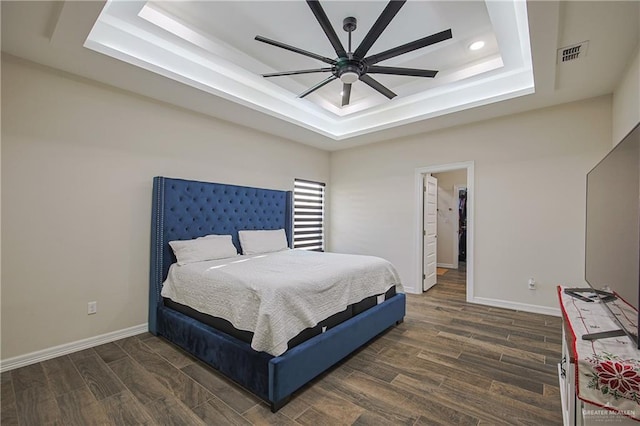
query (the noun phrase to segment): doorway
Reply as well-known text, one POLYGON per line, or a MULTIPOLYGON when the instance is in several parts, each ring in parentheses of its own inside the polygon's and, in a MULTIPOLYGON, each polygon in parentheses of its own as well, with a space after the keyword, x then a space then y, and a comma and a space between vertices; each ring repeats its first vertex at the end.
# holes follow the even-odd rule
POLYGON ((433 176, 438 179, 437 194, 438 198, 437 225, 437 231, 438 247, 437 251, 438 267, 449 269, 458 269, 460 260, 465 261, 466 255, 466 186, 467 174, 465 168, 446 172, 434 173, 433 176))
POLYGON ((457 211, 454 220, 452 215, 448 215, 450 224, 456 225, 448 233, 446 237, 450 239, 452 245, 442 244, 443 236, 438 235, 438 245, 451 252, 449 256, 451 260, 445 264, 441 263, 442 256, 437 262, 443 267, 448 266, 466 275, 466 300, 470 301, 473 297, 473 239, 474 171, 474 162, 468 162, 455 163, 424 167, 415 169, 416 201, 416 210, 417 214, 416 229, 417 242, 416 247, 417 256, 416 263, 417 280, 415 287, 407 290, 414 293, 422 293, 425 273, 424 268, 425 263, 424 232, 425 227, 424 218, 424 204, 425 200, 424 183, 425 176, 430 175, 448 177, 463 174, 466 178, 464 184, 444 181, 446 185, 450 187, 451 198, 449 204, 438 206, 447 210, 438 215, 438 220, 445 216, 451 207, 451 213, 460 208, 459 201, 460 194, 464 193, 464 211, 466 215, 464 223, 460 222, 457 211), (465 233, 463 241, 459 238, 461 229, 465 233), (464 250, 463 257, 460 256, 460 248, 461 244, 464 250), (457 172, 447 175, 448 172, 457 172))
POLYGON ((467 212, 466 205, 467 191, 466 182, 465 185, 454 185, 454 196, 457 202, 457 215, 456 228, 454 234, 454 255, 455 257, 454 262, 455 270, 459 268, 459 262, 466 262, 466 232, 467 212))

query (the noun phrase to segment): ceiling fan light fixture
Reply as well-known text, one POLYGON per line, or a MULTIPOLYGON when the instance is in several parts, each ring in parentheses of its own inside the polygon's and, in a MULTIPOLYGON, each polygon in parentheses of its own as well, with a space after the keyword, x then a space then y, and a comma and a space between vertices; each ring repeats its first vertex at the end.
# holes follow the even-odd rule
POLYGON ((359 79, 359 75, 357 72, 351 71, 346 71, 340 75, 340 79, 342 83, 347 84, 351 84, 355 82, 359 79))

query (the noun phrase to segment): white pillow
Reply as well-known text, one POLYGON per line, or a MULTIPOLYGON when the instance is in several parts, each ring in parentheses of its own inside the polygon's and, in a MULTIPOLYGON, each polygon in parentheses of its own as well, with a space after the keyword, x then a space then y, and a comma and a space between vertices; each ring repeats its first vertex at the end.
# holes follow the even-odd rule
POLYGON ((237 250, 232 241, 231 235, 209 235, 190 240, 182 240, 170 241, 169 243, 176 257, 178 265, 183 265, 191 263, 237 256, 237 250))
POLYGON ((280 251, 288 249, 288 244, 284 228, 276 230, 250 230, 238 231, 242 251, 244 255, 249 255, 273 252, 280 251))

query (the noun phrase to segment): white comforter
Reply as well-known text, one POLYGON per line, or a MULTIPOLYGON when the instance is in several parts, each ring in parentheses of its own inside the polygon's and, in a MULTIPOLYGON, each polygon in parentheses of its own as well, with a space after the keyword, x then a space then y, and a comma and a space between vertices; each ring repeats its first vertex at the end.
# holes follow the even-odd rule
POLYGON ((280 252, 187 264, 182 266, 173 264, 163 285, 162 296, 201 312, 228 320, 238 329, 252 331, 254 335, 251 345, 253 349, 278 356, 287 350, 287 342, 308 327, 313 327, 326 318, 367 297, 384 293, 394 285, 397 292, 403 292, 399 277, 392 263, 378 257, 314 252, 299 250, 288 250, 280 252))

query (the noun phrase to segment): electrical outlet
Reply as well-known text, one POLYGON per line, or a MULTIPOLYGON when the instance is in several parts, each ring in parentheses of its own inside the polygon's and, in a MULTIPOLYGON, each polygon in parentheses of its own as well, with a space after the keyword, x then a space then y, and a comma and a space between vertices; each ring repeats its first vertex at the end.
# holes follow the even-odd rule
POLYGON ((531 290, 535 290, 536 288, 536 283, 534 279, 532 278, 531 277, 528 281, 528 289, 531 290))
POLYGON ((97 302, 95 301, 91 301, 93 302, 88 302, 88 315, 96 314, 97 312, 97 302))

